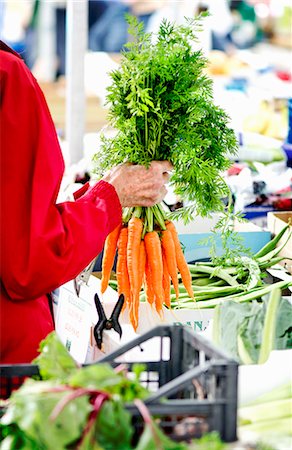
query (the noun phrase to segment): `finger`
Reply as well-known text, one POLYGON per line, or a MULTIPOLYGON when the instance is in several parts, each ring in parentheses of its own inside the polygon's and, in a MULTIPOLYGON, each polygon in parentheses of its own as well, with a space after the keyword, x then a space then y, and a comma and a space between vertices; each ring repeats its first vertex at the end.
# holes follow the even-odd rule
POLYGON ((171 171, 173 170, 173 166, 170 161, 162 161, 163 169, 165 171, 171 171))
POLYGON ((163 172, 171 171, 173 169, 173 165, 168 161, 164 160, 166 161, 152 161, 150 165, 151 168, 155 170, 157 170, 163 172))
POLYGON ((165 186, 163 185, 160 189, 155 191, 148 195, 141 198, 139 203, 140 203, 141 206, 145 206, 149 207, 161 202, 163 200, 167 193, 167 190, 165 186))
POLYGON ((157 196, 156 195, 155 203, 159 203, 163 200, 167 193, 168 192, 166 187, 164 186, 163 185, 159 192, 157 196))
POLYGON ((168 182, 170 178, 170 176, 169 172, 163 172, 162 176, 163 175, 164 182, 165 184, 168 183, 168 182))

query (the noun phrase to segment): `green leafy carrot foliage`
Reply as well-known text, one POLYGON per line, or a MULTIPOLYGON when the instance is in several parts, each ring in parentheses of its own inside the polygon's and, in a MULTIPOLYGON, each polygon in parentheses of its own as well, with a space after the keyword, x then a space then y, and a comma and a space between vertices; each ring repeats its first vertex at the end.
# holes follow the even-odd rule
POLYGON ((195 202, 197 214, 204 216, 213 211, 222 209, 222 196, 226 195, 226 185, 220 176, 230 163, 227 155, 234 154, 237 149, 237 141, 233 130, 228 127, 229 118, 224 110, 214 104, 212 86, 212 81, 206 74, 207 59, 199 48, 196 34, 202 26, 204 18, 187 19, 185 25, 175 25, 165 20, 161 22, 158 34, 144 33, 142 24, 129 15, 128 20, 131 39, 122 55, 121 63, 117 69, 111 72, 112 83, 108 89, 107 102, 109 106, 109 122, 118 133, 110 138, 103 137, 102 148, 95 157, 97 174, 101 175, 112 166, 127 161, 148 166, 152 160, 170 160, 175 168, 171 179, 175 192, 187 201, 195 202))

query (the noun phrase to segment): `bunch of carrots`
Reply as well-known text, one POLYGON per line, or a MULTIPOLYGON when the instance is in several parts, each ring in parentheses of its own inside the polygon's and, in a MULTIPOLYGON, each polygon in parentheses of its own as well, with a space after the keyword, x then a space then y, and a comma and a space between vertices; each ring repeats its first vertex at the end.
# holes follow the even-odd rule
POLYGON ((122 223, 109 234, 105 242, 102 263, 101 292, 104 293, 108 286, 117 251, 116 274, 118 293, 123 293, 125 297, 125 304, 129 309, 129 317, 135 331, 138 326, 139 318, 140 290, 144 289, 147 301, 156 308, 157 312, 162 316, 163 312, 163 305, 171 307, 170 293, 172 283, 177 299, 179 295, 179 273, 182 282, 190 297, 194 299, 191 275, 181 247, 176 229, 172 221, 167 220, 161 204, 150 208, 135 207, 126 209, 122 223))

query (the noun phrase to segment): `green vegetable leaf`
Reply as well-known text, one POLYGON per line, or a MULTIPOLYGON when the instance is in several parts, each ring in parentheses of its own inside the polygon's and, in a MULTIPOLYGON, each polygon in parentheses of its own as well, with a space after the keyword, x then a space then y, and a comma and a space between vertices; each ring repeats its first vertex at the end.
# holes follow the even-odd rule
POLYGON ((25 433, 22 432, 17 425, 14 424, 10 426, 1 426, 1 444, 0 446, 1 450, 41 450, 37 442, 33 440, 28 438, 25 433))
MULTIPOLYGON (((214 325, 216 325, 213 330, 213 339, 215 343, 226 350, 234 358, 239 361, 240 359, 238 352, 237 336, 240 327, 247 317, 251 317, 250 306, 248 303, 244 303, 240 304, 234 301, 227 301, 215 307, 215 314, 214 325)), ((257 303, 255 302, 254 308, 256 308, 257 303)))
POLYGON ((32 362, 39 366, 39 370, 42 377, 42 379, 56 379, 63 380, 67 378, 69 374, 75 371, 78 367, 76 363, 60 340, 55 331, 53 331, 41 342, 40 347, 40 355, 32 362))
POLYGON ((142 434, 137 445, 136 450, 187 450, 188 446, 184 443, 181 443, 172 441, 164 434, 162 432, 156 424, 152 421, 151 423, 145 423, 144 429, 142 434))
POLYGON ((242 363, 247 364, 257 363, 260 351, 263 344, 263 335, 264 323, 266 311, 266 304, 262 304, 255 301, 249 306, 249 313, 245 320, 240 325, 238 329, 238 335, 242 342, 246 355, 249 355, 250 361, 246 360, 244 356, 243 350, 240 355, 242 363))
POLYGON ((133 434, 133 430, 131 424, 131 416, 125 409, 122 403, 116 400, 111 400, 104 403, 95 423, 94 431, 96 440, 104 450, 131 450, 131 441, 133 434))
POLYGON ((125 402, 133 401, 133 399, 140 398, 142 399, 147 397, 149 393, 140 383, 138 378, 130 379, 127 378, 124 371, 117 372, 108 364, 100 364, 90 365, 82 368, 82 370, 77 371, 68 379, 68 383, 72 386, 78 387, 82 386, 86 388, 105 391, 120 398, 125 402))
POLYGON ((292 310, 292 305, 290 301, 286 298, 282 298, 279 306, 277 314, 276 335, 275 340, 276 338, 275 348, 279 350, 292 348, 292 328, 291 324, 292 310))
POLYGON ((189 447, 189 450, 225 450, 229 449, 229 445, 223 442, 220 437, 218 433, 219 432, 214 431, 212 432, 207 433, 200 438, 199 439, 195 439, 189 447))
POLYGON ((262 364, 266 362, 268 358, 270 353, 275 347, 276 327, 278 310, 281 298, 281 291, 279 288, 275 288, 270 294, 268 299, 266 302, 266 308, 263 326, 262 336, 259 355, 258 358, 258 364, 262 364))
POLYGON ((95 365, 89 365, 74 373, 69 377, 68 382, 71 386, 76 387, 84 387, 90 389, 106 390, 108 392, 114 392, 116 386, 121 383, 121 377, 114 370, 109 364, 97 364, 95 365))
POLYGON ((94 433, 94 427, 91 428, 91 429, 82 440, 82 442, 80 443, 78 443, 78 450, 104 450, 104 448, 100 446, 100 445, 95 438, 94 433))
POLYGON ((283 349, 290 348, 291 344, 291 319, 292 305, 287 299, 280 297, 280 292, 278 288, 274 288, 271 292, 269 296, 265 296, 261 301, 254 301, 247 303, 242 303, 230 300, 226 300, 221 304, 216 306, 214 313, 212 336, 214 342, 223 348, 235 359, 243 364, 256 364, 263 363, 268 357, 271 350, 276 349, 283 349))
POLYGON ((69 391, 56 388, 56 383, 49 381, 41 381, 27 380, 21 388, 13 393, 11 399, 11 405, 1 420, 2 424, 8 426, 16 423, 21 431, 25 434, 27 438, 38 444, 38 450, 65 450, 69 444, 73 443, 80 438, 83 429, 87 421, 87 417, 91 409, 87 396, 79 397, 69 402, 55 419, 51 419, 50 417, 57 403, 63 399, 69 391))

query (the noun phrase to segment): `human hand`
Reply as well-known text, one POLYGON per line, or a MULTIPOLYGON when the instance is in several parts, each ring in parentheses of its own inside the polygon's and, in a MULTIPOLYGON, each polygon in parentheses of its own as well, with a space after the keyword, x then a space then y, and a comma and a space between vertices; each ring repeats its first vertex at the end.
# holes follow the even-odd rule
POLYGON ((170 177, 169 172, 173 167, 171 163, 167 161, 152 161, 151 165, 147 168, 141 165, 135 165, 127 163, 115 167, 106 174, 103 178, 103 180, 113 185, 120 200, 122 207, 140 206, 149 207, 161 201, 165 196, 167 192, 165 185, 169 180, 170 177))

